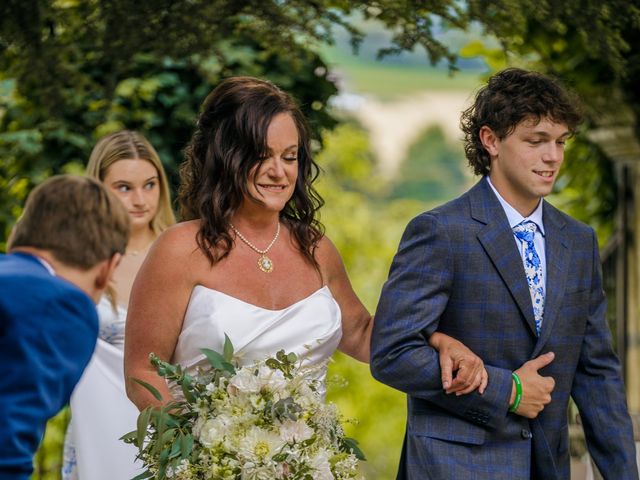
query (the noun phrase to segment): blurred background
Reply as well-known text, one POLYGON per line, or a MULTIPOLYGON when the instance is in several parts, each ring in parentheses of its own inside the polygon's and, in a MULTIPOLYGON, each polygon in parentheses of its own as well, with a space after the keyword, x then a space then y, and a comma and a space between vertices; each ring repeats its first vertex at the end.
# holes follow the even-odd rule
MULTIPOLYGON (((91 149, 99 137, 124 128, 140 130, 157 149, 176 190, 183 149, 192 132, 200 103, 220 79, 233 75, 251 75, 269 79, 296 97, 313 125, 316 159, 324 171, 316 185, 326 202, 320 213, 327 233, 341 252, 354 288, 372 313, 406 222, 419 213, 458 196, 477 181, 466 166, 458 124, 460 113, 472 100, 474 92, 490 74, 506 66, 522 66, 555 75, 581 96, 588 122, 567 147, 565 167, 550 202, 596 228, 601 246, 611 325, 625 372, 630 408, 640 412, 640 378, 628 372, 640 364, 639 258, 636 185, 640 158, 640 9, 635 2, 582 0, 418 1, 157 0, 151 1, 115 0, 4 0, 0 5, 0 251, 5 251, 7 235, 32 187, 53 173, 82 173, 91 149)), ((368 459, 362 468, 365 479, 394 479, 405 423, 405 396, 372 380, 367 366, 337 353, 329 373, 329 400, 336 402, 349 422, 347 432, 358 439, 368 459)), ((63 433, 69 415, 66 410, 50 422, 36 462, 36 479, 59 479, 63 433)), ((576 412, 570 411, 575 478, 585 478, 588 462, 576 412)))

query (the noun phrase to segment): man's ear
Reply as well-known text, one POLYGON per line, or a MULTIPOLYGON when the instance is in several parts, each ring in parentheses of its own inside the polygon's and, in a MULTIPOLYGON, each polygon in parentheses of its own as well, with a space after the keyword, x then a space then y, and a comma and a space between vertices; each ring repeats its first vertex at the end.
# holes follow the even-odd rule
POLYGON ((498 148, 500 140, 496 134, 494 133, 492 129, 485 125, 480 128, 479 135, 480 140, 483 146, 491 157, 498 157, 498 148))
POLYGON ((120 262, 122 255, 119 253, 114 253, 112 257, 108 260, 104 260, 100 265, 95 279, 95 289, 102 291, 106 288, 109 283, 116 268, 120 262))

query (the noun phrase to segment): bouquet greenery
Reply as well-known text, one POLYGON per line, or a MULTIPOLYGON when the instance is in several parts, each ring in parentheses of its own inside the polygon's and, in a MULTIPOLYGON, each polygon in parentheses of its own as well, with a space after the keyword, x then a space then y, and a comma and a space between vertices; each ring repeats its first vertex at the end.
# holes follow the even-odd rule
MULTIPOLYGON (((279 351, 275 357, 241 367, 234 363, 233 345, 226 336, 223 354, 202 348, 211 368, 201 369, 194 375, 187 374, 179 365, 172 365, 151 354, 150 358, 159 375, 165 378, 173 388, 181 390, 182 395, 162 407, 148 407, 139 414, 136 430, 121 437, 125 442, 134 444, 139 450, 138 457, 145 463, 146 471, 133 479, 220 480, 325 480, 358 478, 357 461, 364 458, 355 440, 345 437, 335 405, 325 403, 318 391, 318 381, 308 379, 295 354, 279 351)), ((135 380, 150 391, 158 400, 162 399, 157 389, 147 383, 135 380)))

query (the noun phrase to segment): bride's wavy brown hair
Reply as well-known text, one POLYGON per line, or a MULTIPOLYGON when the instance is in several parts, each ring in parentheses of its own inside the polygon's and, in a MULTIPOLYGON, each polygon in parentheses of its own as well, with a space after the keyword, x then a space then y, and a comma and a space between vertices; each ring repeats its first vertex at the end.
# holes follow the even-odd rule
POLYGON ((180 168, 181 183, 178 197, 182 220, 200 219, 200 226, 196 239, 199 247, 213 265, 228 255, 235 242, 229 233, 230 220, 247 195, 259 203, 262 202, 248 191, 248 174, 254 166, 261 164, 268 150, 267 131, 273 118, 282 112, 291 115, 298 131, 298 176, 292 197, 280 213, 280 219, 291 231, 303 255, 314 267, 319 268, 314 253, 324 230, 315 214, 324 202, 312 185, 320 171, 311 154, 307 121, 291 97, 270 82, 252 77, 231 77, 221 82, 208 96, 203 103, 193 136, 185 151, 185 159, 180 168))

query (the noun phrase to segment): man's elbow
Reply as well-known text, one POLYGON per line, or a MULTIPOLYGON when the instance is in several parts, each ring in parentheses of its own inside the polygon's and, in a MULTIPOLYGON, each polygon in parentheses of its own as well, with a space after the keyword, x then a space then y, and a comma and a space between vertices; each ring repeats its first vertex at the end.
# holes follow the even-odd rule
POLYGON ((384 354, 375 350, 372 345, 370 357, 370 371, 372 376, 378 381, 385 384, 392 385, 394 376, 393 372, 393 365, 388 354, 384 354))

